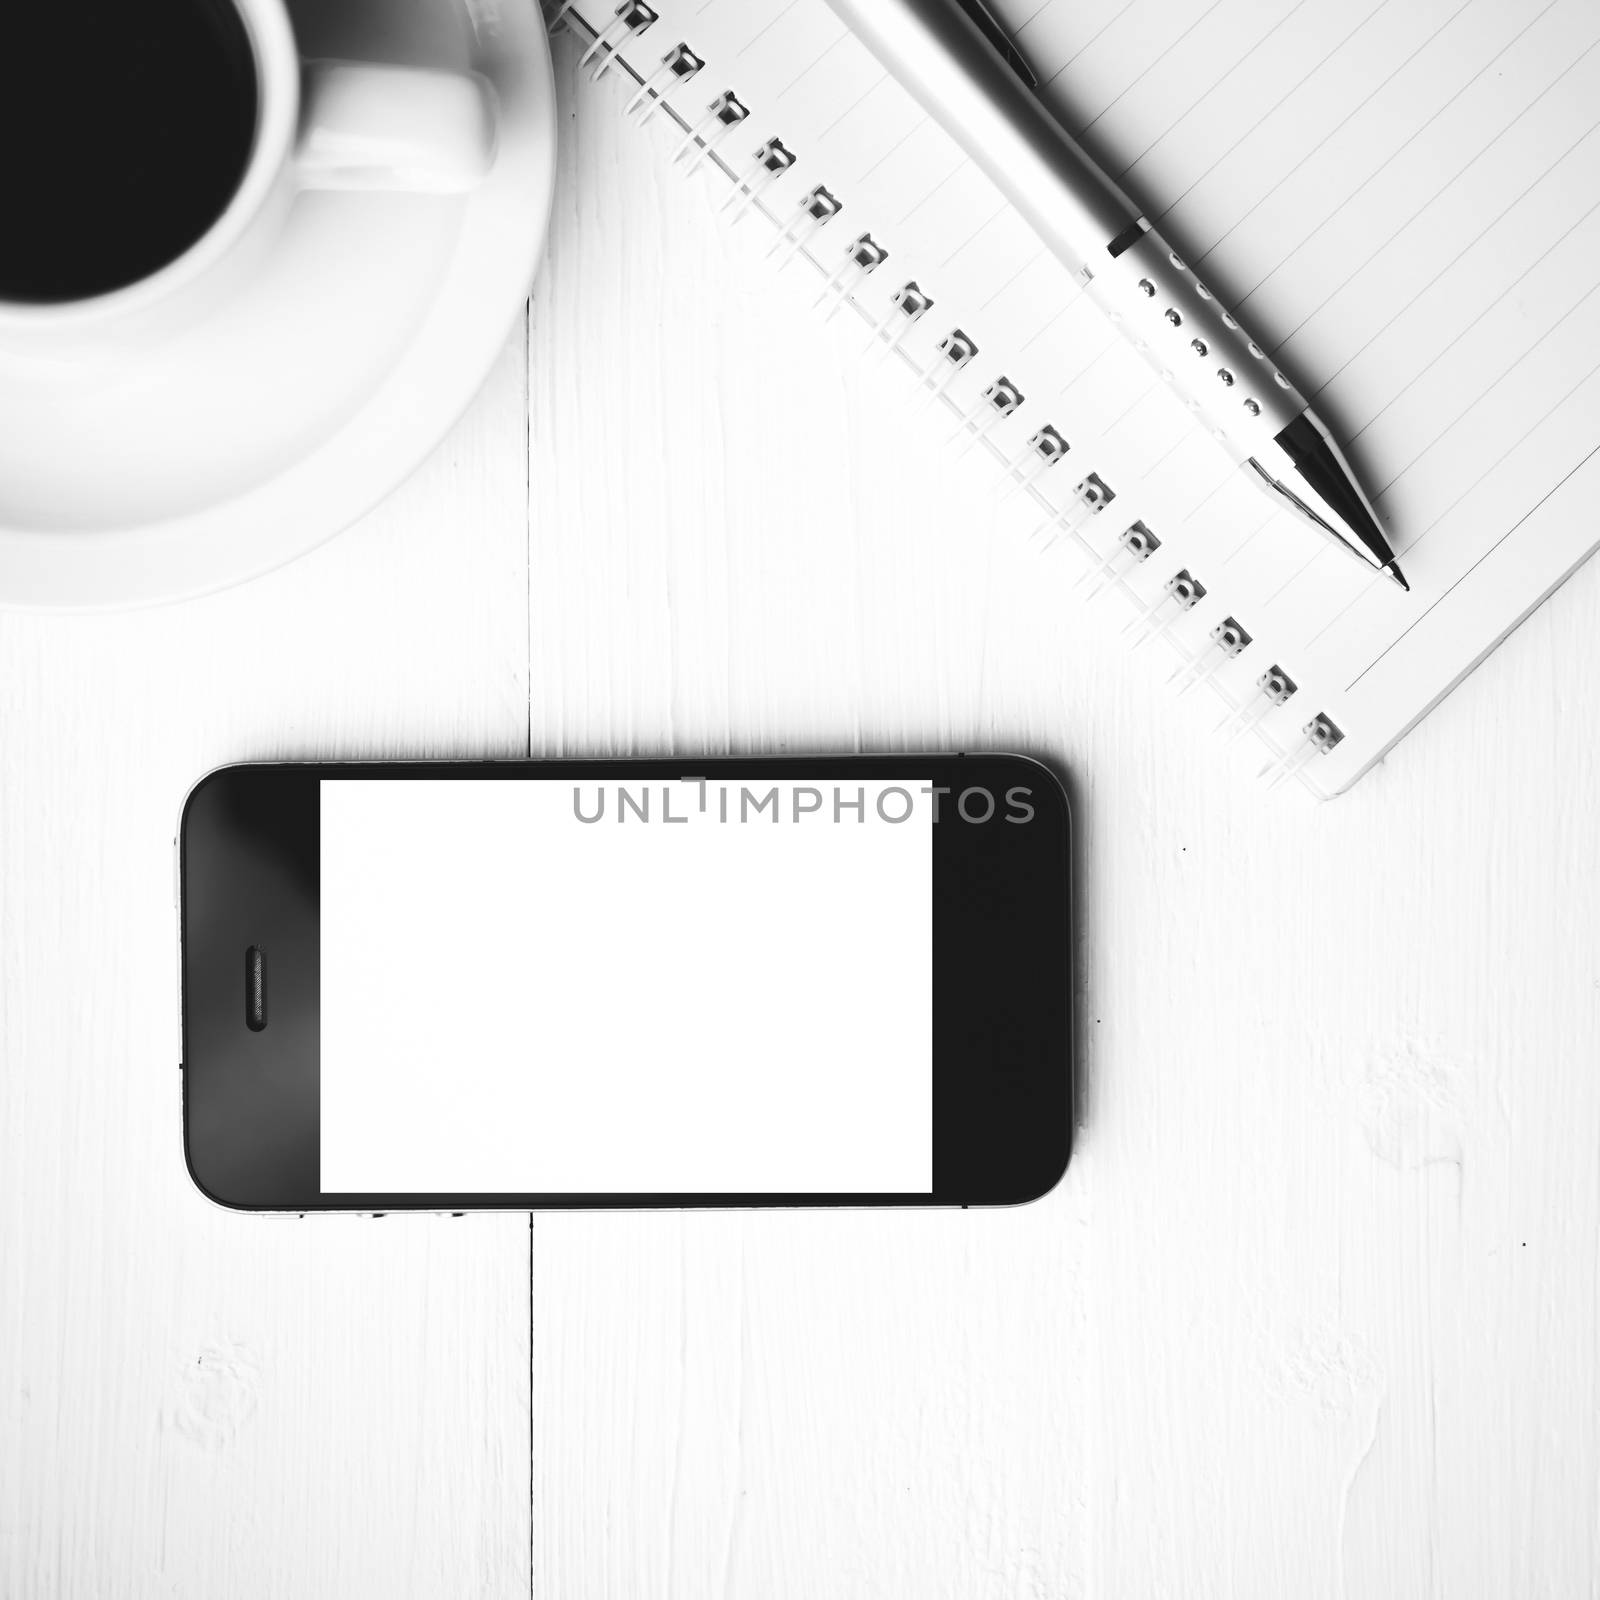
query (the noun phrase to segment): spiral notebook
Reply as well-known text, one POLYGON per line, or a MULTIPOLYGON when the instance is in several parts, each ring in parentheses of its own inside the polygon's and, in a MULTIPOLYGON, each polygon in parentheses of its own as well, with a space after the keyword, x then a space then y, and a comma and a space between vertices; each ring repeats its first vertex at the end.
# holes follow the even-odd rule
POLYGON ((1124 608, 1129 640, 1169 653, 1174 683, 1270 783, 1292 778, 1323 797, 1350 786, 1583 561, 1600 539, 1600 279, 1600 8, 1590 0, 989 0, 1060 115, 1222 297, 1242 306, 1342 440, 1383 517, 1413 592, 1404 593, 1263 500, 1137 354, 1120 340, 989 182, 819 0, 576 0, 551 12, 582 38, 590 76, 616 80, 623 115, 675 126, 670 162, 682 173, 712 172, 729 224, 770 229, 773 265, 817 274, 821 315, 859 319, 866 359, 899 363, 923 386, 926 423, 950 434, 952 453, 988 452, 1041 548, 1077 561, 1084 603, 1124 608))

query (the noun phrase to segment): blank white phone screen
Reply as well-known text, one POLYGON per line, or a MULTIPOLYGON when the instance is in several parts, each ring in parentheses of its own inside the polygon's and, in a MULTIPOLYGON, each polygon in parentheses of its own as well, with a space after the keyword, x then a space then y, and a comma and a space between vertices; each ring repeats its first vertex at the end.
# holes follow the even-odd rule
POLYGON ((916 783, 578 782, 556 779, 321 781, 320 1173, 326 1194, 932 1193, 932 811, 916 783))

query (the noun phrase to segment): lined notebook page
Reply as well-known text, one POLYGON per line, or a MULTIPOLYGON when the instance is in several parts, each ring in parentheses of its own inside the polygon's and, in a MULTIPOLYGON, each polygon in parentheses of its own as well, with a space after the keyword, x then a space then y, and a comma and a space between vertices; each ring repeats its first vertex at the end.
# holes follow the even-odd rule
MULTIPOLYGON (((955 326, 977 340, 981 353, 950 386, 948 414, 965 413, 1003 372, 1028 398, 991 436, 1009 458, 1047 421, 1072 442, 1060 489, 1094 470, 1118 498, 1083 531, 1100 553, 1136 518, 1158 533, 1163 548, 1126 578, 1124 600, 1149 605, 1181 566, 1209 591, 1169 634, 1180 655, 1199 656, 1222 617, 1237 616, 1254 642, 1213 679, 1226 702, 1251 705, 1258 674, 1276 662, 1300 685, 1291 702, 1261 718, 1256 760, 1301 746, 1301 726, 1321 711, 1345 734, 1335 750, 1307 761, 1299 775, 1323 794, 1347 787, 1591 551, 1600 459, 1600 4, 1573 0, 990 0, 1035 69, 1045 98, 1312 398, 1374 496, 1413 591, 1408 596, 1267 503, 1084 297, 994 188, 818 0, 660 0, 658 21, 619 49, 641 78, 681 39, 707 66, 667 102, 691 126, 724 88, 752 111, 715 149, 736 174, 766 137, 779 136, 799 159, 760 199, 781 224, 818 183, 845 206, 806 246, 824 272, 834 272, 851 240, 868 231, 892 259, 854 293, 869 323, 887 314, 892 292, 913 278, 937 304, 906 336, 907 357, 922 366, 955 326)), ((610 10, 579 3, 582 20, 605 30, 610 10)))

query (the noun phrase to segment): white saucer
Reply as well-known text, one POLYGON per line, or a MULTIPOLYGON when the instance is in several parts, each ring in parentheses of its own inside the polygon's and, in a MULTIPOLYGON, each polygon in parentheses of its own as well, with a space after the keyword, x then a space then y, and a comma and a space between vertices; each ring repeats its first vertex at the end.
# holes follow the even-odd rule
MULTIPOLYGON (((160 362, 78 369, 0 353, 0 607, 92 609, 152 603, 220 588, 288 561, 339 531, 393 489, 437 444, 486 378, 522 305, 544 246, 554 182, 556 124, 551 56, 535 0, 386 0, 386 38, 403 38, 407 64, 470 68, 490 78, 499 100, 498 142, 492 170, 480 186, 464 197, 312 192, 299 197, 278 249, 247 289, 163 349, 160 362)), ((306 55, 354 56, 366 0, 309 0, 291 7, 306 55)))

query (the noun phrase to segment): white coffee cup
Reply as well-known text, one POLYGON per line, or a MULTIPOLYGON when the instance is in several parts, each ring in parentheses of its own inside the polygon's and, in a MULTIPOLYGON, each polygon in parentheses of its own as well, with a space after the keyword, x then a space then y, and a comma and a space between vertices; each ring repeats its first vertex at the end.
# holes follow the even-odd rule
POLYGON ((250 39, 257 77, 257 116, 253 145, 232 198, 206 231, 178 256, 135 283, 67 302, 0 301, 0 346, 18 355, 75 363, 156 346, 164 336, 198 317, 255 267, 276 238, 295 194, 308 190, 377 190, 452 194, 475 187, 494 158, 497 112, 492 86, 476 74, 300 58, 284 0, 231 0, 250 39))

